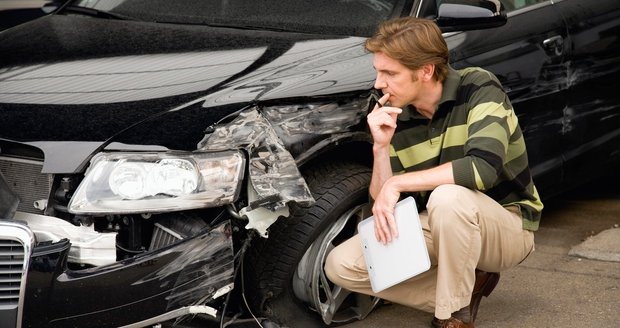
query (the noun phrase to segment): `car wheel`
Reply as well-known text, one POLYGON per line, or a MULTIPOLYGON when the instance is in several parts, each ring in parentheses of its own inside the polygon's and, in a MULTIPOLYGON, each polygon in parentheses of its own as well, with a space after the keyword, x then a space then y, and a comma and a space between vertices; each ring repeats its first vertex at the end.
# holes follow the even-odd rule
POLYGON ((371 175, 370 169, 355 163, 328 163, 312 167, 303 173, 316 201, 312 207, 304 210, 295 210, 290 217, 280 219, 269 228, 269 237, 256 240, 252 246, 244 268, 247 294, 252 296, 254 307, 262 315, 282 326, 297 327, 315 327, 343 323, 363 319, 379 302, 378 298, 349 292, 331 283, 325 275, 323 268, 327 254, 336 246, 356 233, 357 224, 363 217, 362 211, 368 200, 368 187, 371 175))

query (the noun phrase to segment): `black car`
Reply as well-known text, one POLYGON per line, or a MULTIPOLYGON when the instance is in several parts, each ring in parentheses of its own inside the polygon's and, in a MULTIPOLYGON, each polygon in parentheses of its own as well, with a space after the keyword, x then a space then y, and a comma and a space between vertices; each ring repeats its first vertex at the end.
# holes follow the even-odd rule
POLYGON ((476 0, 206 1, 75 0, 67 2, 54 13, 0 32, 0 317, 0 327, 138 327, 179 320, 198 315, 221 325, 253 319, 275 326, 314 327, 363 319, 381 300, 344 291, 326 278, 322 268, 327 252, 354 233, 356 222, 366 217, 371 166, 371 143, 365 124, 375 75, 371 57, 361 46, 382 20, 409 15, 435 19, 449 45, 452 67, 481 66, 494 72, 503 84, 520 119, 537 188, 544 199, 612 171, 620 162, 620 2, 613 0, 586 1, 476 0))

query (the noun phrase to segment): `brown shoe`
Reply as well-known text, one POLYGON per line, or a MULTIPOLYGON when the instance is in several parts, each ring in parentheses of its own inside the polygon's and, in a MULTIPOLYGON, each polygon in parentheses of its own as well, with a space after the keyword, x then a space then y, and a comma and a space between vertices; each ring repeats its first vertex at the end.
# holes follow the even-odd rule
POLYGON ((476 278, 469 307, 470 310, 471 322, 474 323, 476 319, 478 309, 482 296, 488 297, 494 289, 498 283, 500 277, 499 273, 486 272, 479 270, 475 270, 476 278))
POLYGON ((435 318, 434 317, 433 322, 437 321, 440 325, 438 328, 475 328, 473 322, 467 323, 465 323, 459 319, 452 317, 448 319, 442 320, 435 318))
MULTIPOLYGON (((470 307, 465 307, 453 313, 452 313, 451 317, 461 321, 465 323, 464 319, 471 319, 469 308, 470 307)), ((433 320, 431 322, 431 327, 434 328, 441 328, 448 319, 439 319, 433 316, 433 320)))
POLYGON ((437 317, 433 317, 432 321, 431 322, 431 327, 434 328, 441 328, 443 325, 446 320, 447 322, 447 319, 438 319, 437 317))
MULTIPOLYGON (((475 270, 476 278, 469 307, 469 309, 465 308, 458 311, 469 310, 471 328, 474 325, 478 309, 482 296, 488 297, 498 283, 500 277, 499 273, 491 273, 479 270, 475 270)), ((443 320, 433 317, 431 324, 431 328, 440 328, 444 327, 444 323, 449 319, 443 320)), ((454 318, 462 323, 464 323, 461 320, 454 318)))

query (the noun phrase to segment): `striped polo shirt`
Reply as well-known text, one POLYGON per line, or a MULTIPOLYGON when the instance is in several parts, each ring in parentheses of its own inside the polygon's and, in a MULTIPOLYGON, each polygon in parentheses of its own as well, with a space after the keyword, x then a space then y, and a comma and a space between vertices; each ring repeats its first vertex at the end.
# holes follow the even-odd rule
MULTIPOLYGON (((459 70, 449 69, 448 75, 443 84, 443 90, 439 105, 431 120, 422 116, 411 106, 406 107, 398 118, 397 129, 393 138, 390 153, 392 169, 395 174, 432 168, 447 162, 452 162, 455 184, 483 192, 505 207, 513 205, 518 206, 523 218, 523 229, 534 231, 538 229, 540 217, 543 206, 530 174, 525 142, 512 106, 499 81, 493 74, 480 68, 472 67, 459 70)), ((417 198, 423 208, 427 201, 428 193, 417 193, 417 198)))

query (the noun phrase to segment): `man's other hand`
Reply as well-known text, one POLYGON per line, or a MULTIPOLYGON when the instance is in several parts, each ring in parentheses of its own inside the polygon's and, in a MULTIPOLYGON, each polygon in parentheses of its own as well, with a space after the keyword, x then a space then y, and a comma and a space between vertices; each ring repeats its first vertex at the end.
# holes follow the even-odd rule
POLYGON ((374 219, 375 234, 378 241, 385 245, 386 244, 392 241, 392 239, 398 237, 398 230, 394 215, 396 203, 398 202, 400 196, 400 192, 396 190, 388 180, 383 186, 378 196, 375 200, 372 210, 374 219))
POLYGON ((398 114, 402 113, 402 109, 396 107, 384 106, 390 96, 389 92, 379 99, 378 103, 374 108, 372 112, 368 114, 367 118, 368 124, 375 146, 382 147, 388 147, 396 129, 396 121, 398 114))

